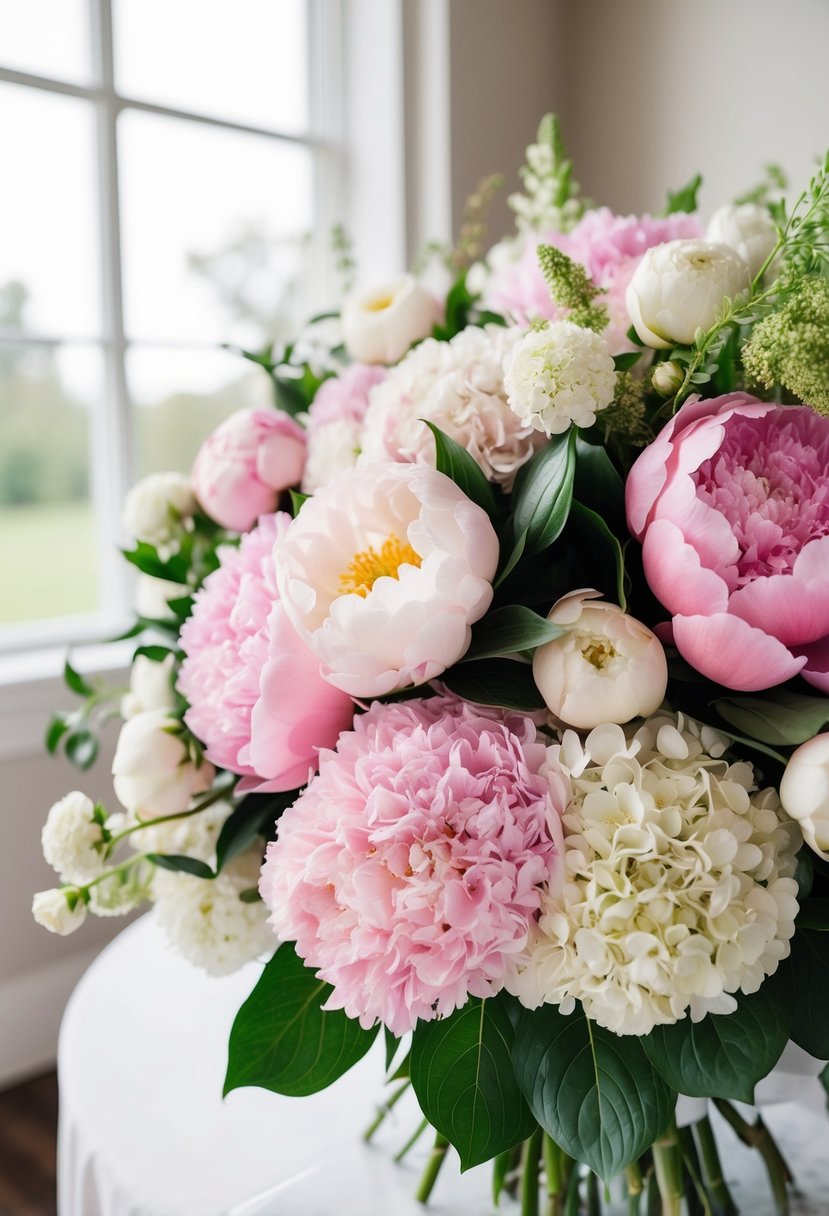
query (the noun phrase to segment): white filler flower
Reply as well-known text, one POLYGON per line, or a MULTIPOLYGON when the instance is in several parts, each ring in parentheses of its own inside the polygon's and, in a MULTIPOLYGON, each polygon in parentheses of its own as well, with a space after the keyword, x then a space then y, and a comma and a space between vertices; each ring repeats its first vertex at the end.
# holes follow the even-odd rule
POLYGON ((101 845, 103 836, 101 824, 94 817, 94 805, 91 799, 79 791, 71 791, 51 807, 41 834, 43 854, 48 864, 52 866, 64 882, 83 884, 98 876, 105 867, 101 851, 95 847, 101 845))
POLYGON ((73 892, 68 892, 58 889, 51 889, 34 894, 32 912, 35 921, 49 931, 64 936, 72 933, 85 922, 87 909, 84 901, 73 892))
POLYGON ((556 321, 542 328, 529 331, 515 349, 504 378, 509 405, 522 423, 549 436, 565 432, 572 423, 585 428, 596 422, 596 414, 612 403, 616 381, 615 367, 608 345, 601 335, 567 321, 556 321))
POLYGON ((829 733, 822 733, 798 747, 790 758, 781 782, 780 793, 782 803, 787 813, 797 821, 809 846, 823 858, 829 861, 829 733))

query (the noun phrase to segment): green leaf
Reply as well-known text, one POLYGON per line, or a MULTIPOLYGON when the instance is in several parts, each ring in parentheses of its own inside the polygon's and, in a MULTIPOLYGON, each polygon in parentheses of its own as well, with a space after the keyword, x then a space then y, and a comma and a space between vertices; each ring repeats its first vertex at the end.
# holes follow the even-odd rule
POLYGON ((72 666, 68 658, 67 658, 64 665, 63 674, 63 678, 64 682, 69 689, 77 695, 85 698, 94 695, 94 690, 76 670, 72 666))
POLYGON ((546 1005, 535 1011, 525 1011, 519 1023, 512 1052, 516 1076, 537 1121, 563 1150, 608 1181, 636 1159, 663 1133, 673 1114, 676 1095, 651 1065, 638 1037, 616 1035, 589 1021, 580 1007, 568 1017, 561 1014, 556 1006, 546 1005))
POLYGON ((587 442, 578 436, 576 440, 576 465, 574 479, 574 497, 584 505, 595 511, 605 520, 616 517, 621 521, 626 536, 624 493, 624 484, 622 478, 604 448, 587 442))
POLYGON ((800 909, 796 919, 796 927, 822 932, 829 932, 829 900, 816 898, 814 899, 806 899, 801 902, 800 909))
POLYGON ((332 988, 316 978, 297 956, 292 944, 286 943, 280 947, 265 967, 257 984, 238 1012, 230 1034, 228 1067, 223 1091, 225 1095, 239 1087, 258 1086, 287 1096, 305 1096, 318 1092, 334 1082, 363 1057, 374 1042, 378 1028, 367 1031, 340 1010, 323 1011, 321 1007, 331 995, 332 988))
POLYGON ((514 530, 517 538, 526 531, 526 555, 535 555, 551 545, 560 534, 567 520, 572 500, 576 458, 576 429, 571 427, 569 432, 555 437, 532 458, 520 471, 515 482, 512 498, 514 517, 514 530))
POLYGON ((291 489, 290 494, 293 519, 298 516, 305 502, 313 496, 291 489))
POLYGON ((791 954, 784 972, 789 981, 788 1003, 791 1022, 790 1034, 793 1041, 817 1059, 829 1060, 829 1019, 826 1014, 829 1003, 829 933, 798 928, 792 941, 791 954))
POLYGON ((126 559, 143 573, 153 577, 177 583, 186 583, 189 570, 189 562, 184 554, 178 553, 166 560, 160 558, 154 546, 142 541, 138 541, 132 550, 122 550, 122 554, 126 559))
POLYGON ((275 795, 265 795, 251 794, 244 798, 225 821, 219 833, 216 848, 216 873, 220 872, 227 863, 254 843, 257 838, 268 839, 276 820, 286 808, 296 801, 299 792, 295 790, 275 795))
POLYGON ((480 466, 473 458, 468 451, 434 424, 426 420, 421 420, 428 426, 434 437, 436 450, 436 469, 450 478, 463 492, 469 498, 484 510, 492 518, 498 514, 498 508, 492 484, 487 479, 480 466))
POLYGON ((614 356, 614 366, 617 371, 628 371, 637 364, 642 357, 641 351, 635 351, 633 352, 627 352, 614 356))
POLYGON ((67 716, 57 712, 51 719, 47 728, 44 740, 45 747, 50 756, 56 753, 60 740, 71 728, 71 723, 67 718, 67 716))
POLYGON ((94 763, 98 754, 99 747, 97 738, 88 729, 80 729, 67 735, 64 745, 65 754, 76 767, 83 771, 88 770, 94 763))
POLYGON ((395 1036, 385 1025, 383 1028, 384 1035, 385 1055, 385 1069, 388 1074, 391 1067, 400 1044, 400 1039, 395 1036))
POLYGON ((491 612, 473 628, 471 645, 462 662, 509 655, 535 648, 560 636, 563 630, 523 605, 508 605, 491 612))
MULTIPOLYGON (((619 540, 609 528, 602 517, 581 503, 574 500, 571 507, 571 521, 575 526, 575 531, 584 533, 588 542, 591 560, 591 564, 598 562, 599 553, 603 550, 606 556, 608 568, 613 572, 609 581, 613 587, 616 601, 623 610, 627 607, 624 585, 624 554, 619 540)), ((602 589, 598 581, 594 580, 598 589, 602 589)))
POLYGON ((700 174, 696 174, 688 183, 675 192, 669 192, 663 215, 667 216, 679 212, 691 213, 696 211, 698 206, 697 199, 697 194, 702 184, 702 178, 700 174))
POLYGON ((434 326, 433 336, 439 340, 448 341, 467 326, 471 309, 474 303, 474 298, 467 288, 466 281, 466 271, 459 275, 448 292, 446 303, 444 324, 434 326))
POLYGON ((688 1096, 729 1098, 753 1104, 755 1085, 769 1073, 780 1057, 789 1037, 787 1012, 783 998, 775 985, 766 982, 757 993, 747 996, 739 992, 734 994, 739 1006, 734 1013, 727 1015, 709 1014, 696 1024, 687 1017, 671 1025, 659 1026, 640 1040, 649 1059, 659 1073, 672 1088, 688 1096))
POLYGON ((165 661, 168 656, 175 653, 171 648, 160 645, 147 645, 138 647, 133 654, 133 661, 137 658, 142 656, 151 661, 161 663, 165 661))
POLYGON ((820 732, 829 720, 829 698, 821 698, 802 694, 779 688, 769 693, 767 697, 725 697, 712 702, 723 719, 745 735, 773 745, 794 746, 810 739, 820 732))
MULTIPOLYGON (((523 556, 527 540, 527 534, 525 530, 518 537, 509 556, 503 564, 494 582, 493 587, 498 588, 507 579, 523 556)), ((500 557, 504 557, 503 549, 500 557)))
POLYGON ((502 994, 485 1000, 475 998, 446 1018, 418 1023, 413 1033, 410 1070, 413 1087, 424 1116, 459 1152, 462 1171, 483 1162, 530 1136, 536 1124, 516 1081, 510 1055, 515 1033, 505 1005, 509 998, 502 994))
POLYGON ((212 868, 203 861, 187 855, 173 854, 150 853, 146 855, 148 861, 161 868, 176 872, 186 873, 201 879, 210 880, 216 877, 212 868))
POLYGON ((460 663, 448 671, 440 678, 458 696, 477 704, 495 706, 529 712, 544 708, 544 702, 533 680, 531 665, 508 659, 487 659, 460 663))

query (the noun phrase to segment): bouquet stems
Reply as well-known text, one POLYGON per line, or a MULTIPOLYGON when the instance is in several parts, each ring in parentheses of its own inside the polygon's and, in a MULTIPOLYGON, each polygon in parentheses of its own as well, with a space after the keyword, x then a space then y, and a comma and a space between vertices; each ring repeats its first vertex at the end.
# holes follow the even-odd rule
POLYGON ((712 1203, 713 1216, 737 1216, 738 1210, 725 1181, 716 1142, 709 1118, 706 1116, 694 1124, 694 1133, 700 1157, 705 1181, 712 1203))
POLYGON ((715 1098, 714 1103, 720 1113, 729 1124, 742 1142, 760 1152, 766 1166, 778 1216, 788 1216, 789 1210, 788 1184, 793 1182, 793 1176, 777 1145, 759 1114, 754 1124, 750 1124, 744 1120, 730 1103, 722 1099, 715 1098))
POLYGON ((684 1175, 682 1153, 675 1125, 661 1138, 653 1144, 652 1149, 655 1175, 662 1206, 662 1216, 681 1216, 682 1201, 684 1194, 684 1175))
POLYGON ((420 1180, 415 1196, 416 1200, 423 1204, 427 1203, 446 1157, 449 1141, 439 1133, 437 1133, 432 1151, 420 1180))
POLYGON ((562 1216, 568 1188, 568 1184, 574 1165, 572 1160, 556 1143, 550 1136, 545 1133, 542 1140, 542 1156, 545 1175, 547 1198, 547 1216, 562 1216))
POLYGON ((408 1077, 392 1095, 378 1107, 376 1116, 366 1128, 363 1134, 363 1141, 368 1144, 387 1116, 409 1087, 411 1083, 408 1077))
POLYGON ((522 1158, 521 1201, 521 1216, 539 1216, 539 1176, 540 1158, 543 1134, 540 1126, 524 1144, 522 1158))

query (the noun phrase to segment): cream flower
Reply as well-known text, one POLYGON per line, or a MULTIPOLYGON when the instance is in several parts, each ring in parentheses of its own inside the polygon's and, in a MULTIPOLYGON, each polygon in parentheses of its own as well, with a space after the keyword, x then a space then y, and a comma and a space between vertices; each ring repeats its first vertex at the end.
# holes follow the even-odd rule
POLYGON ((797 821, 809 846, 823 858, 829 861, 829 733, 822 733, 798 747, 790 757, 781 782, 780 793, 782 803, 787 813, 797 821))
POLYGON ((135 816, 142 819, 175 814, 186 809, 192 797, 210 788, 215 771, 212 765, 204 761, 197 765, 188 756, 185 744, 177 731, 182 725, 162 710, 143 711, 124 723, 118 741, 112 767, 114 790, 121 804, 135 816))
POLYGON ((87 913, 86 904, 75 892, 58 889, 52 889, 34 894, 32 912, 35 921, 49 931, 64 936, 72 933, 84 923, 87 913))
POLYGON ((71 791, 51 807, 41 834, 42 848, 45 859, 55 870, 64 882, 83 884, 100 874, 104 868, 101 846, 103 842, 102 826, 95 818, 93 801, 80 791, 71 791))
POLYGON ((163 552, 181 530, 184 523, 191 517, 197 506, 190 479, 183 475, 173 472, 150 474, 135 484, 128 493, 124 503, 122 520, 124 529, 129 536, 154 546, 163 552))
POLYGON ((423 465, 390 464, 361 467, 342 473, 305 504, 276 549, 277 575, 281 599, 291 622, 323 665, 323 674, 332 684, 355 697, 371 697, 430 681, 461 657, 470 644, 471 627, 489 608, 499 549, 497 536, 485 512, 469 500, 449 478, 423 465))
POLYGON ((413 343, 430 334, 439 317, 439 305, 435 298, 410 275, 405 276, 371 289, 353 293, 345 300, 342 310, 342 325, 344 342, 351 360, 369 364, 394 364, 401 358, 413 343))
POLYGON ((360 454, 361 432, 361 423, 346 419, 326 423, 310 430, 308 436, 307 457, 302 484, 304 494, 312 494, 332 480, 337 474, 355 465, 360 454))
POLYGON ((695 1022, 708 1013, 731 1013, 736 1007, 732 992, 754 992, 788 954, 798 906, 794 874, 801 833, 783 814, 774 790, 757 791, 752 765, 721 759, 727 741, 679 715, 663 714, 648 720, 633 735, 612 724, 592 731, 584 744, 570 731, 550 753, 570 774, 573 798, 565 817, 565 883, 562 891, 548 893, 532 940, 510 987, 529 1008, 547 1002, 559 1004, 565 1014, 580 999, 588 1017, 618 1034, 646 1035, 655 1025, 674 1023, 688 1013, 695 1022))
POLYGON ((159 662, 149 658, 145 655, 139 655, 134 659, 130 674, 130 689, 121 699, 120 709, 121 715, 125 720, 134 717, 139 713, 149 710, 163 710, 170 711, 175 707, 176 701, 172 680, 174 657, 172 653, 159 662))
POLYGON ((615 366, 605 339, 593 331, 562 320, 528 332, 514 350, 504 378, 509 405, 522 423, 548 435, 563 433, 572 423, 585 428, 594 424, 598 413, 612 403, 616 381, 615 366))
POLYGON ((709 222, 706 234, 707 241, 725 245, 731 248, 747 263, 752 277, 758 273, 777 243, 777 230, 767 207, 754 203, 724 205, 716 211, 709 222))

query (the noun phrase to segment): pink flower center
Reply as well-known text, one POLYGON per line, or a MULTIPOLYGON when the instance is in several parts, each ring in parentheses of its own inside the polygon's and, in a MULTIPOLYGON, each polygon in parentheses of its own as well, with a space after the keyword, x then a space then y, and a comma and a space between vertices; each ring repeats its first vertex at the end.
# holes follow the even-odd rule
POLYGON ((693 474, 698 499, 728 519, 741 550, 736 566, 738 587, 759 577, 790 573, 798 555, 807 542, 829 534, 829 422, 803 409, 782 408, 757 419, 734 416, 725 424, 725 438, 717 453, 693 474))

